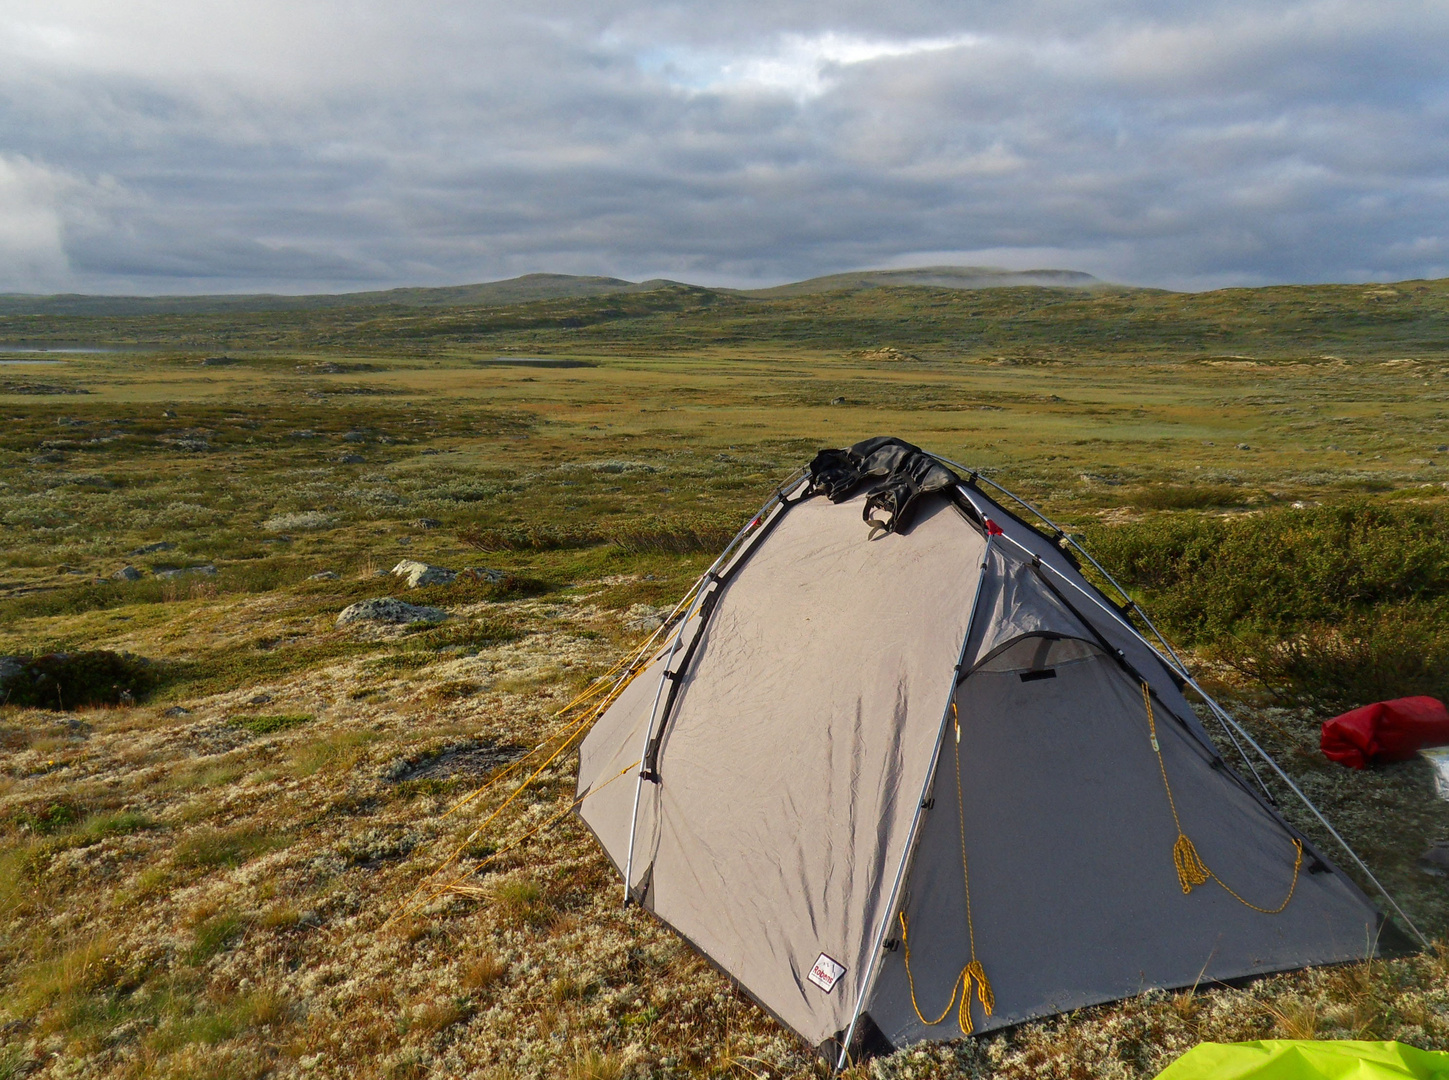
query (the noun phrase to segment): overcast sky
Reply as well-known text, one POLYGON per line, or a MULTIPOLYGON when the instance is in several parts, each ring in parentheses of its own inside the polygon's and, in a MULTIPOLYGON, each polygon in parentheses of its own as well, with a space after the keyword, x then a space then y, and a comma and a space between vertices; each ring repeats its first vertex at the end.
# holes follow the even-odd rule
POLYGON ((536 271, 682 279, 705 284, 767 284, 848 269, 947 263, 1082 269, 1111 280, 1185 288, 1291 281, 1352 281, 1449 275, 1449 0, 905 0, 644 2, 593 0, 6 0, 0 3, 0 290, 158 293, 339 290, 488 280, 536 271))

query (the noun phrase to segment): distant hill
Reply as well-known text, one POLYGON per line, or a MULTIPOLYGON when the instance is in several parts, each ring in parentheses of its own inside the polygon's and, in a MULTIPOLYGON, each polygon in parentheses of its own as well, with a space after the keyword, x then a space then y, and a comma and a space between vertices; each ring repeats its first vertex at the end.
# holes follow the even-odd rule
MULTIPOLYGON (((665 278, 634 282, 616 278, 537 273, 493 282, 443 287, 417 287, 349 293, 296 295, 258 294, 177 296, 128 296, 0 294, 0 315, 134 316, 239 313, 375 307, 433 308, 438 307, 501 307, 543 300, 582 298, 621 293, 642 293, 681 286, 665 278)), ((1090 274, 1066 270, 1011 271, 998 268, 942 266, 900 270, 870 270, 831 275, 759 290, 713 290, 750 297, 778 298, 893 286, 926 286, 940 288, 974 289, 1028 285, 1080 288, 1103 284, 1090 274)))
POLYGON ((829 275, 765 289, 744 291, 744 295, 766 298, 789 297, 840 291, 856 291, 870 288, 916 286, 956 289, 978 289, 1017 286, 1034 286, 1084 288, 1106 284, 1090 274, 1078 271, 1049 269, 1018 271, 990 267, 934 266, 896 270, 868 270, 829 275))

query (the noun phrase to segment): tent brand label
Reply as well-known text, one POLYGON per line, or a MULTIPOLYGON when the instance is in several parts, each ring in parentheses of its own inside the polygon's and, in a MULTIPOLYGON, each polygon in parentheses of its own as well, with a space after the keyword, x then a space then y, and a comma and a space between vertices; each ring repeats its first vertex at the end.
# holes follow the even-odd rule
POLYGON ((840 978, 846 971, 846 967, 822 952, 816 961, 808 975, 808 980, 829 994, 840 978))

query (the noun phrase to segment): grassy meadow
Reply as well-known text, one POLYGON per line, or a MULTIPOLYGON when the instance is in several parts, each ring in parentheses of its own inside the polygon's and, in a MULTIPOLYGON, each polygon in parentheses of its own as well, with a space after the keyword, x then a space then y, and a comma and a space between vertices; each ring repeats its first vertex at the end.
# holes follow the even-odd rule
POLYGON ((475 838, 512 781, 450 814, 458 800, 563 728, 555 713, 634 646, 776 484, 821 448, 893 433, 993 476, 1080 534, 1337 824, 1438 947, 1422 955, 1141 998, 962 1044, 903 1052, 853 1070, 856 1077, 1150 1077, 1196 1041, 1275 1037, 1393 1038, 1449 1050, 1449 880, 1419 858, 1449 827, 1422 761, 1351 774, 1317 754, 1316 725, 1336 711, 1380 697, 1449 691, 1449 281, 1173 294, 1144 290, 890 288, 770 299, 686 287, 486 308, 383 307, 164 315, 0 315, 0 343, 128 345, 44 365, 0 363, 0 657, 105 650, 141 657, 135 700, 94 705, 58 700, 0 704, 0 1077, 802 1077, 824 1075, 819 1061, 645 913, 619 908, 615 875, 585 830, 567 816, 511 847, 569 805, 575 763, 563 752, 475 838), (447 609, 447 621, 408 630, 335 625, 346 605, 384 595, 447 609), (402 558, 495 572, 410 590, 387 572, 402 558), (464 884, 411 911, 405 899, 463 841, 464 884))

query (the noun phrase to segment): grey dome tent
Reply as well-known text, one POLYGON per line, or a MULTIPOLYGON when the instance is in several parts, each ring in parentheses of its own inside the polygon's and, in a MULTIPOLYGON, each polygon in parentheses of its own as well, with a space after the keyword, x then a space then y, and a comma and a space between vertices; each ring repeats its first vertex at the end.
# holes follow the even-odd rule
MULTIPOLYGON (((892 438, 819 454, 807 472, 785 483, 696 586, 661 643, 620 686, 580 747, 579 812, 624 878, 624 894, 674 929, 761 1005, 835 1064, 923 1041, 952 1039, 1143 992, 1368 957, 1382 950, 1393 931, 1359 887, 1275 810, 1268 788, 1228 766, 1182 693, 1191 679, 1165 642, 1151 647, 1125 611, 1087 581, 1060 530, 1050 536, 1005 511, 974 472, 963 479, 934 457, 892 438)), ((1250 737, 1213 705, 1238 747, 1250 737)))

